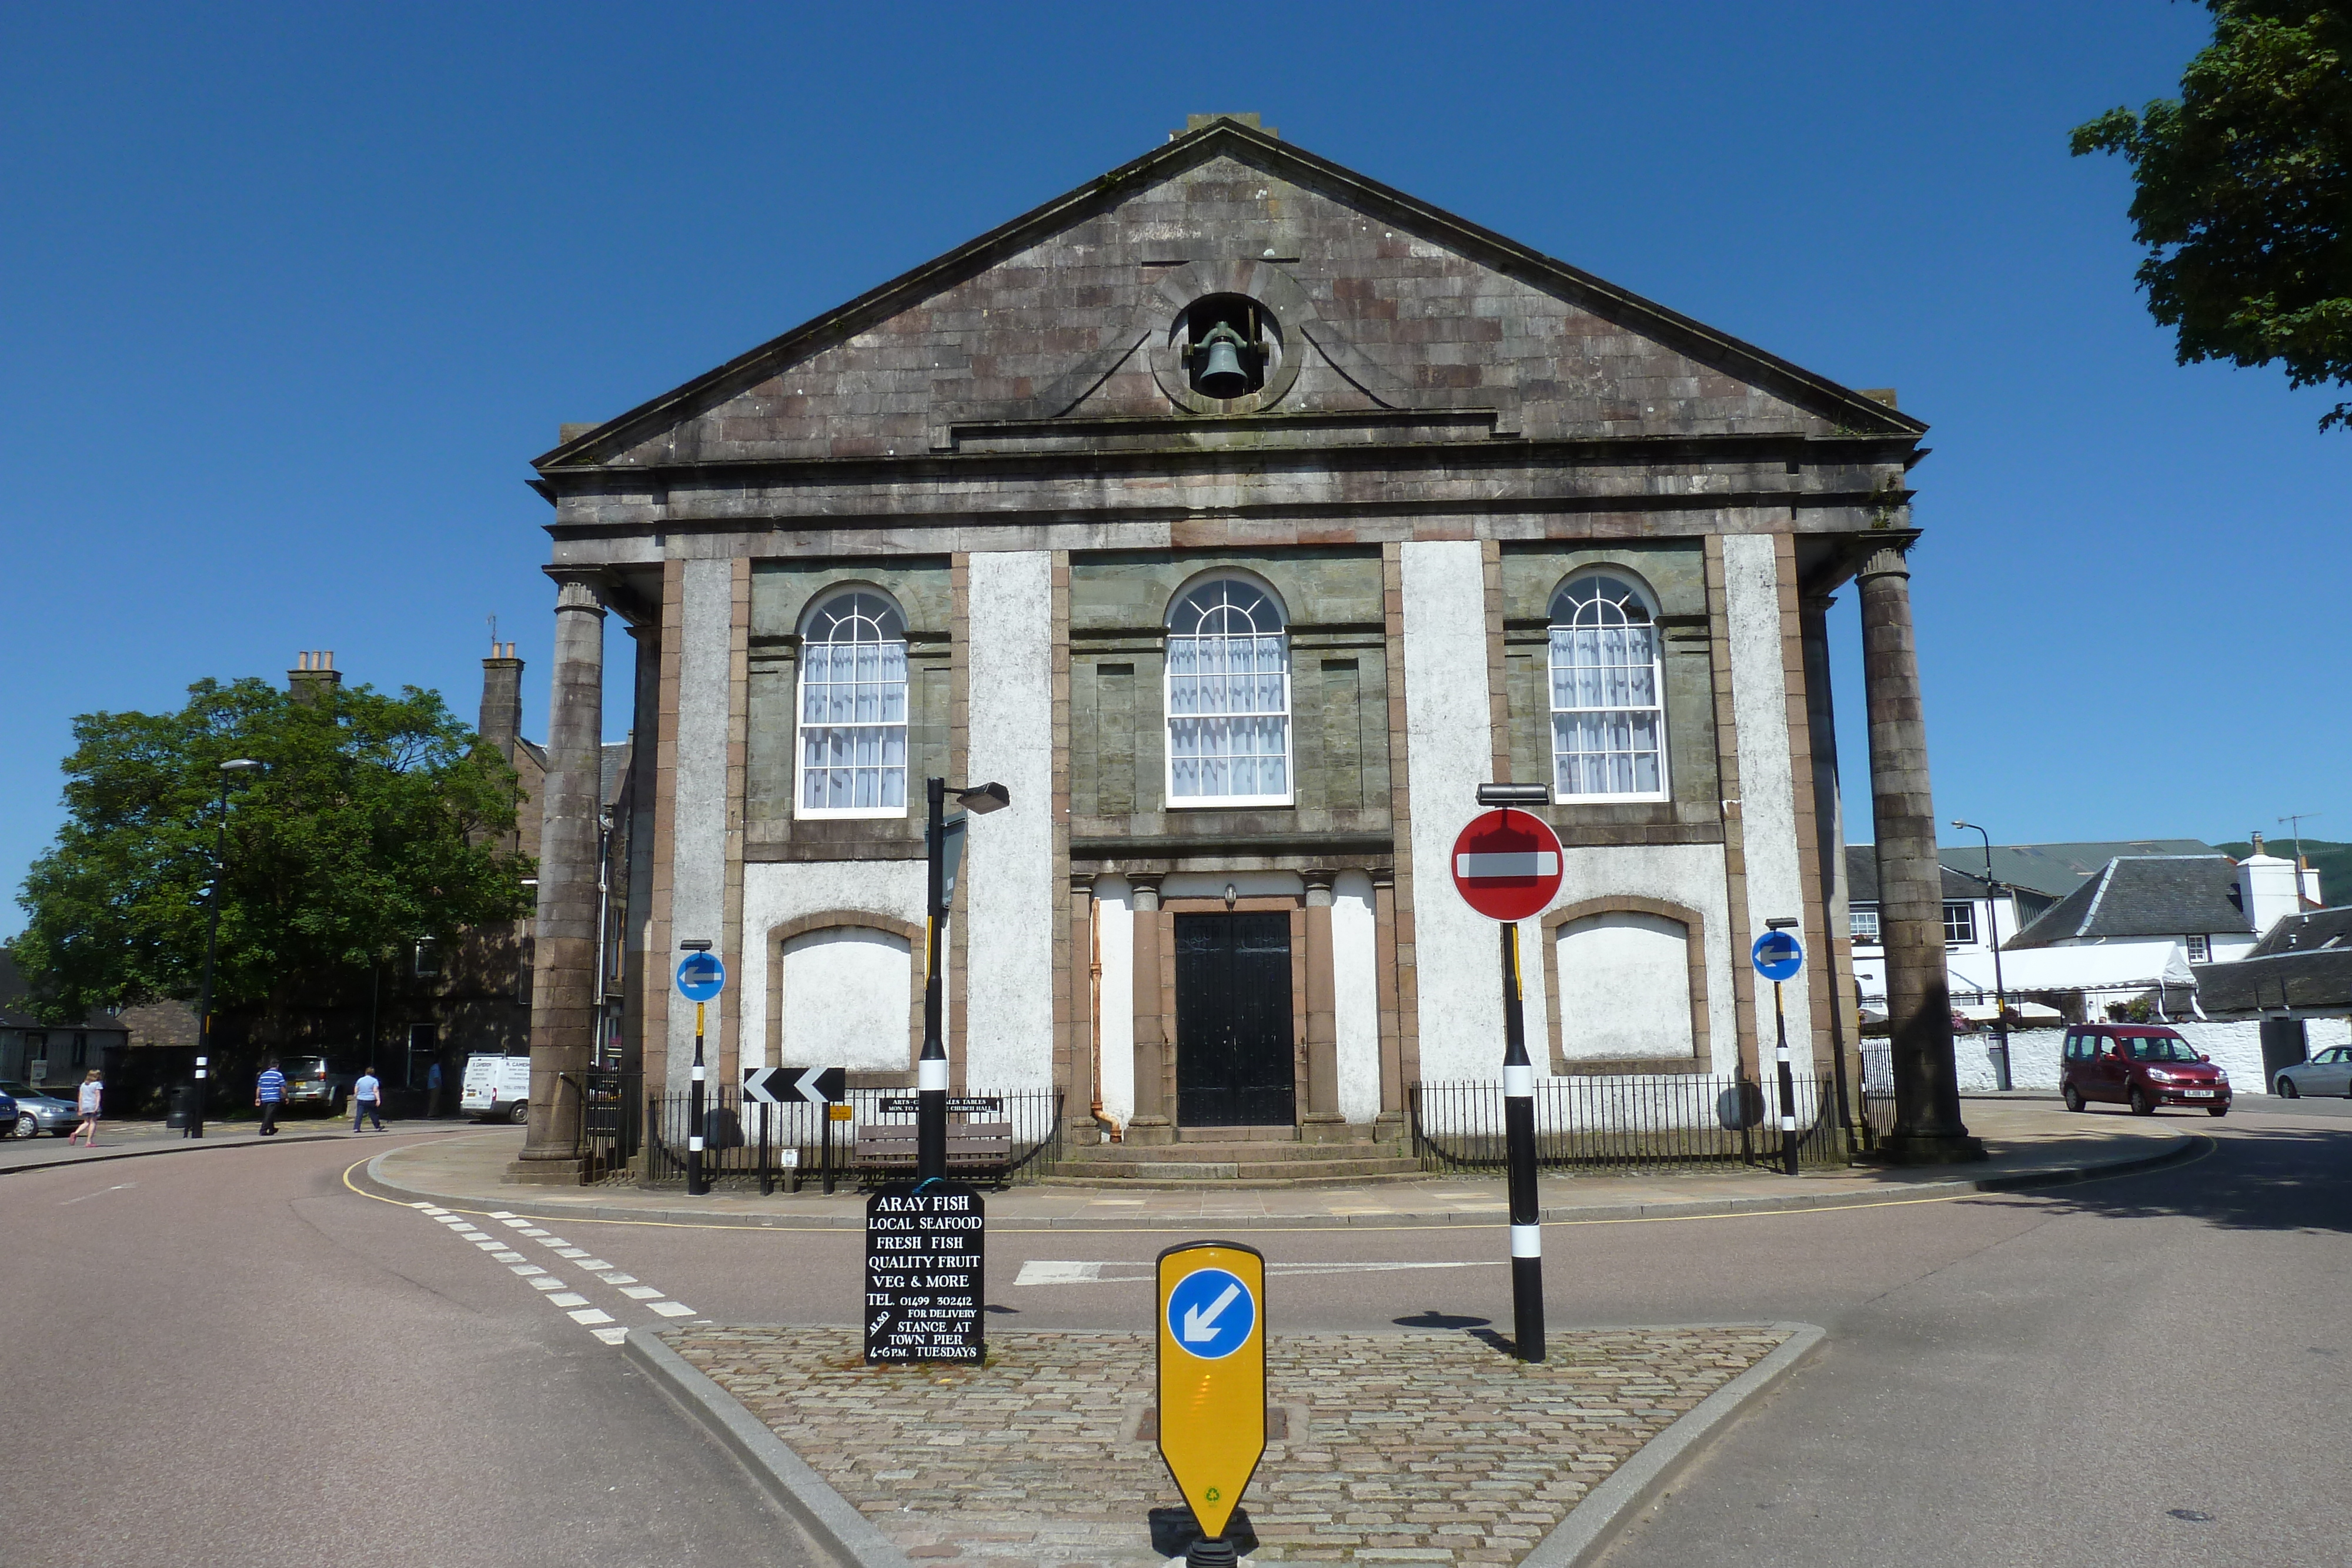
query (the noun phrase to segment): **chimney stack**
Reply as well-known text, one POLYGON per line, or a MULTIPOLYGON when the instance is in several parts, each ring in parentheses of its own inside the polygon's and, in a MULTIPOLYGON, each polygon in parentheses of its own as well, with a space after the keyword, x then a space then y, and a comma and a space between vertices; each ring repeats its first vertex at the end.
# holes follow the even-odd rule
POLYGON ((509 761, 512 761, 520 722, 520 685, 523 664, 515 654, 516 643, 493 642, 491 655, 483 660, 483 687, 478 729, 482 738, 509 761))
POLYGON ((2241 905, 2248 918, 2250 929, 2259 936, 2285 916, 2299 913, 2301 905, 2298 869, 2285 859, 2266 854, 2261 834, 2252 833, 2249 856, 2238 863, 2237 875, 2241 905))
POLYGON ((332 651, 302 651, 298 656, 298 666, 288 671, 288 692, 298 701, 307 705, 315 702, 321 691, 331 691, 340 686, 342 675, 334 669, 332 651))

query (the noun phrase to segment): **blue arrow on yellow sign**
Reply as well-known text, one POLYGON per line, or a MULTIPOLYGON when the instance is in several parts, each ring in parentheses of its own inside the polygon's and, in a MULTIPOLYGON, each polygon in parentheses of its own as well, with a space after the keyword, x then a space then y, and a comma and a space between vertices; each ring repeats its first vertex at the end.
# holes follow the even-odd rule
POLYGON ((1157 1265, 1157 1374, 1159 1449, 1206 1540, 1219 1540, 1265 1450, 1266 1427, 1265 1263, 1257 1249, 1232 1242, 1197 1242, 1171 1248, 1160 1254, 1157 1265))

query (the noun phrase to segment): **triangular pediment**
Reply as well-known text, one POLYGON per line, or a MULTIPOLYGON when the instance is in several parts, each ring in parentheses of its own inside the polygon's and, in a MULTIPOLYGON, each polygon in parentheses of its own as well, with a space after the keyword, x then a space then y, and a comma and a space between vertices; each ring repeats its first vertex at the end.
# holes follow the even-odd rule
POLYGON ((542 472, 595 466, 913 456, 956 447, 964 432, 1077 420, 1092 423, 1213 414, 1325 417, 1360 412, 1410 426, 1416 413, 1530 439, 1857 433, 1916 437, 1926 426, 1882 403, 1232 119, 1219 119, 562 445, 536 460, 542 472), (1173 331, 1188 302, 1213 294, 1263 300, 1282 367, 1246 404, 1213 405, 1188 393, 1173 331))

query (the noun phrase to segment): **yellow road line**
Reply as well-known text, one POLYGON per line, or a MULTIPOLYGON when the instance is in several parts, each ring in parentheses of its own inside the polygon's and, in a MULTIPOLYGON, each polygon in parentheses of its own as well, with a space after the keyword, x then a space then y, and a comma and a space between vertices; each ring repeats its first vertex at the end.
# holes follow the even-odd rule
MULTIPOLYGON (((1766 1209, 1732 1210, 1701 1214, 1589 1218, 1543 1222, 1550 1228, 1835 1215, 1852 1211, 2029 1195, 2035 1189, 2021 1188, 2012 1191, 1975 1189, 1934 1197, 1766 1209)), ((646 1219, 621 1219, 579 1215, 527 1215, 541 1223, 592 1224, 644 1228, 760 1232, 797 1236, 861 1236, 858 1227, 751 1226, 646 1219)), ((1205 1216, 1202 1227, 1233 1234, 1310 1232, 1349 1234, 1433 1229, 1454 1232, 1507 1228, 1507 1222, 1448 1224, 1323 1226, 1229 1224, 1205 1216)), ((1166 1234, 1174 1227, 1054 1226, 1036 1229, 1000 1230, 999 1235, 1166 1234)), ((358 1195, 409 1209, 415 1201, 393 1199, 364 1190, 351 1180, 352 1173, 370 1161, 362 1159, 343 1170, 343 1185, 358 1195)), ((2200 1133, 2190 1137, 2204 1147, 2168 1169, 2193 1165, 2219 1151, 2217 1140, 2200 1133)), ((2063 1186, 2078 1186, 2149 1173, 2146 1167, 2065 1180, 2063 1186)), ((488 1217, 490 1212, 436 1202, 448 1212, 488 1217)))

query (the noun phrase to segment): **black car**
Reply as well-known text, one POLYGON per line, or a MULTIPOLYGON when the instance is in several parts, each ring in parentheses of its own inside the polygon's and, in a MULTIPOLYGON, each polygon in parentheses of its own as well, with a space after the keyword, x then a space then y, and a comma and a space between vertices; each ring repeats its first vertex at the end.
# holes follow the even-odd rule
POLYGON ((32 1131, 26 1131, 24 1124, 30 1118, 19 1112, 17 1104, 13 1096, 0 1092, 0 1137, 33 1136, 37 1133, 37 1123, 32 1131))

